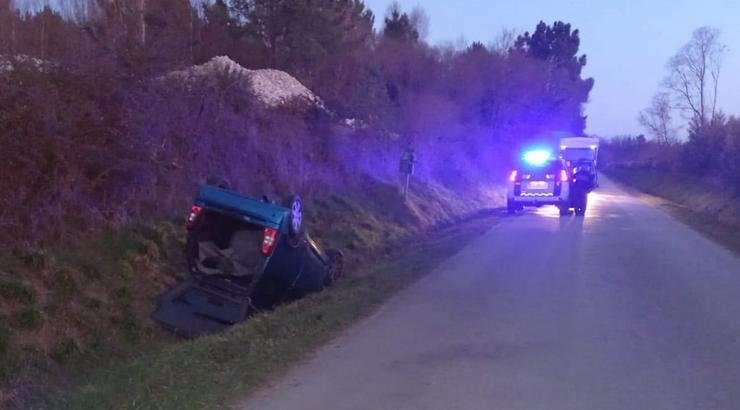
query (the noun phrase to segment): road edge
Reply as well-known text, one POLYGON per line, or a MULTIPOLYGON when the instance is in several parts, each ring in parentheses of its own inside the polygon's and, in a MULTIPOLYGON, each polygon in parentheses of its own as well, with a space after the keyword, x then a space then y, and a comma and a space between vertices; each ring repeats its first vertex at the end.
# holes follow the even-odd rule
POLYGON ((624 182, 605 173, 611 182, 615 184, 618 188, 655 207, 663 211, 684 225, 692 229, 708 239, 739 256, 740 256, 740 235, 735 227, 729 227, 714 218, 708 213, 696 211, 670 199, 665 197, 645 192, 636 187, 624 182))

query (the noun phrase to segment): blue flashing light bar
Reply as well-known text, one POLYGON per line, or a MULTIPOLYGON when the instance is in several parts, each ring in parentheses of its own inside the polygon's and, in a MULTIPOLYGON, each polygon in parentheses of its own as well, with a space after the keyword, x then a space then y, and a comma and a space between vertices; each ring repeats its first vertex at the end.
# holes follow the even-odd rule
POLYGON ((525 152, 524 157, 523 156, 524 161, 531 165, 536 166, 541 166, 546 164, 552 157, 551 152, 546 150, 532 150, 525 152))

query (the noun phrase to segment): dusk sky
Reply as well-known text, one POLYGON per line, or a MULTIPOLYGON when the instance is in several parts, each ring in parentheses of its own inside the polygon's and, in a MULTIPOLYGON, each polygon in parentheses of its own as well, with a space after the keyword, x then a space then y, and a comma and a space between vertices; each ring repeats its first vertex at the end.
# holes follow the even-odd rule
MULTIPOLYGON (((637 121, 637 114, 646 106, 665 75, 665 63, 684 44, 690 39, 692 31, 701 26, 712 26, 721 30, 721 40, 727 46, 720 85, 719 106, 726 113, 740 116, 740 0, 652 0, 648 2, 639 0, 566 0, 562 1, 540 0, 398 0, 406 12, 419 5, 429 14, 431 22, 428 41, 433 44, 449 42, 456 43, 463 37, 466 42, 479 41, 489 44, 505 28, 531 32, 541 19, 549 24, 558 19, 570 23, 581 32, 581 52, 588 55, 588 63, 583 75, 594 77, 596 82, 586 112, 589 118, 587 132, 605 136, 644 133, 637 121)), ((365 0, 366 5, 376 13, 376 23, 380 26, 391 0, 365 0)))

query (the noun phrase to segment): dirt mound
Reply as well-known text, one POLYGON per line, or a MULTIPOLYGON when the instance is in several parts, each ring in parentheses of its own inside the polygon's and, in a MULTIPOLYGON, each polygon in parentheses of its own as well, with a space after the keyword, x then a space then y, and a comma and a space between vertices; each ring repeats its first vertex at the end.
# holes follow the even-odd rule
POLYGON ((15 70, 15 65, 24 64, 31 65, 41 71, 47 69, 53 65, 50 61, 24 55, 18 55, 12 56, 4 55, 0 55, 0 74, 11 72, 15 70))
POLYGON ((235 82, 244 81, 247 88, 259 101, 269 107, 277 107, 297 100, 309 103, 324 109, 323 101, 299 81, 286 72, 271 69, 253 70, 246 69, 226 56, 220 56, 212 59, 206 63, 170 73, 167 77, 183 80, 190 82, 207 78, 211 79, 223 76, 235 82))

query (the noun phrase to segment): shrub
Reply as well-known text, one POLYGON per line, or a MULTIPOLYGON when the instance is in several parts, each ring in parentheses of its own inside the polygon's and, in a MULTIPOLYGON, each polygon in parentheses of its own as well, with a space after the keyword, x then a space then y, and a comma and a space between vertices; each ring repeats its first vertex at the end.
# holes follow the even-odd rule
POLYGON ((696 126, 691 128, 688 141, 682 143, 666 144, 630 137, 617 138, 606 142, 602 145, 600 162, 603 167, 623 167, 689 173, 693 175, 723 182, 740 195, 740 119, 732 117, 726 119, 719 115, 714 121, 702 127, 696 126))
POLYGON ((719 170, 721 162, 720 158, 725 147, 726 127, 722 120, 717 120, 705 126, 694 126, 690 131, 688 141, 684 144, 683 161, 684 168, 701 175, 706 175, 719 170))
POLYGON ((21 310, 14 315, 14 324, 19 328, 27 330, 34 330, 40 328, 43 324, 44 319, 42 313, 34 308, 29 307, 21 310))
POLYGON ((29 288, 20 283, 7 281, 3 279, 0 283, 0 298, 18 302, 25 305, 30 305, 34 303, 36 299, 35 292, 29 288))
POLYGON ((727 122, 727 132, 725 142, 725 146, 721 154, 721 168, 722 176, 740 193, 740 119, 732 118, 727 122))

